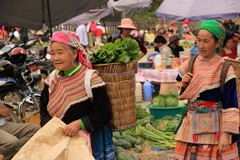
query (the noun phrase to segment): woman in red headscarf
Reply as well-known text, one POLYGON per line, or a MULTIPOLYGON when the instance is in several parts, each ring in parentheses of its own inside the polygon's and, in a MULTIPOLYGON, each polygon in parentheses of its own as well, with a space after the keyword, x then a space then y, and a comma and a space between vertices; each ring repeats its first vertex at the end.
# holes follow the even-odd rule
POLYGON ((112 117, 112 113, 110 100, 106 90, 105 83, 96 72, 89 76, 89 90, 84 84, 84 80, 87 72, 91 65, 87 58, 86 53, 84 49, 73 32, 62 30, 54 33, 51 39, 50 52, 52 63, 56 69, 50 74, 46 81, 46 83, 41 95, 40 113, 41 117, 41 126, 45 125, 51 118, 55 116, 59 118, 68 125, 63 129, 64 135, 71 137, 77 135, 80 130, 87 131, 88 135, 91 135, 91 143, 94 159, 105 159, 107 160, 114 159, 114 155, 112 139, 112 133, 111 128, 107 125, 112 117), (92 97, 89 96, 88 92, 93 93, 92 97))

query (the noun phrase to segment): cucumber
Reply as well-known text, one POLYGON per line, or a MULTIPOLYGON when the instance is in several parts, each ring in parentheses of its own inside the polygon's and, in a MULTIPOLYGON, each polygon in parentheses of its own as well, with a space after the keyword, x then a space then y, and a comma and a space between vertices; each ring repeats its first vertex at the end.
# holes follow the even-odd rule
POLYGON ((140 160, 138 156, 136 154, 133 153, 129 156, 133 159, 131 160, 140 160))
POLYGON ((115 137, 111 138, 113 139, 113 144, 116 145, 118 141, 115 137))
POLYGON ((113 132, 113 137, 117 139, 121 138, 121 136, 119 132, 113 132))
POLYGON ((116 145, 121 147, 125 149, 130 149, 132 147, 131 143, 130 143, 123 139, 118 139, 118 141, 116 145))
POLYGON ((136 144, 136 138, 133 137, 129 135, 122 135, 122 139, 123 139, 131 143, 132 147, 136 144))
POLYGON ((137 153, 141 153, 143 149, 142 148, 141 146, 137 145, 134 146, 134 147, 137 153))
POLYGON ((127 156, 126 152, 120 152, 117 156, 117 160, 132 160, 132 159, 128 154, 127 156))
POLYGON ((117 146, 114 146, 114 151, 116 154, 116 155, 120 153, 121 152, 125 152, 125 149, 121 147, 117 146))

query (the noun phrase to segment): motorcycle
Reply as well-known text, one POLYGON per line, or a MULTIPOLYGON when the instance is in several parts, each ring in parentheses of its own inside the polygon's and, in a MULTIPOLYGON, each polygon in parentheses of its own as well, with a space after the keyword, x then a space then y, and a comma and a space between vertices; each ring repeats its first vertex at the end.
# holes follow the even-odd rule
POLYGON ((11 110, 11 119, 16 122, 24 122, 26 118, 26 113, 28 112, 33 114, 39 111, 39 107, 40 93, 35 93, 32 88, 39 80, 42 76, 37 74, 33 75, 32 74, 31 66, 36 64, 31 63, 27 64, 25 63, 27 56, 25 49, 30 48, 37 40, 31 40, 25 43, 7 45, 0 50, 0 58, 3 60, 0 60, 0 98, 11 110))

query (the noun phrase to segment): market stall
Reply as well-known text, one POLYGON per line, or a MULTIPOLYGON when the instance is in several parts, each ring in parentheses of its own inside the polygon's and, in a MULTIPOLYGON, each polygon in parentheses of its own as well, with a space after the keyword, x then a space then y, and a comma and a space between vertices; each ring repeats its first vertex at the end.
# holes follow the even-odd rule
POLYGON ((174 83, 176 82, 176 78, 178 73, 177 69, 164 69, 160 70, 152 69, 138 69, 137 74, 135 76, 137 82, 145 82, 147 80, 151 81, 149 82, 164 83, 174 83))

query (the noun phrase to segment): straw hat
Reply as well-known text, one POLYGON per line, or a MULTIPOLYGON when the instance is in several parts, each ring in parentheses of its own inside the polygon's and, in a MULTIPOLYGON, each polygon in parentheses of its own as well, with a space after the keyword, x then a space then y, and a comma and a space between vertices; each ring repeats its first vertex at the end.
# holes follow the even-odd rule
POLYGON ((129 18, 123 18, 121 21, 121 25, 117 26, 117 28, 120 28, 118 29, 122 28, 133 29, 137 29, 134 24, 132 20, 129 18))
POLYGON ((39 30, 34 34, 37 36, 43 36, 44 35, 43 31, 39 30))

